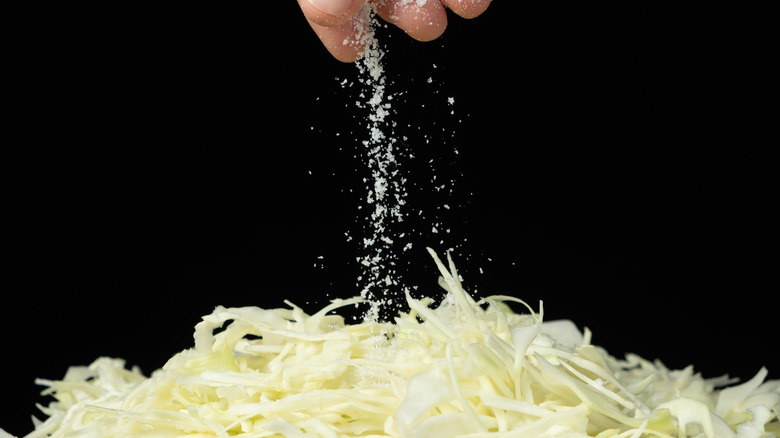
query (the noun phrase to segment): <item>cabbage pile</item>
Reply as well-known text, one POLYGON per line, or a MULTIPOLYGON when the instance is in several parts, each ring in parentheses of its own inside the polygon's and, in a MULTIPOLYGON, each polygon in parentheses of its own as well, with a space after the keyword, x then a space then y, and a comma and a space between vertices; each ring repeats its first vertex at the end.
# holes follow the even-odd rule
POLYGON ((765 381, 768 372, 763 368, 754 378, 738 385, 726 377, 705 380, 690 367, 677 371, 630 354, 620 361, 590 342, 590 331, 581 332, 570 320, 544 322, 542 304, 537 312, 517 298, 496 295, 476 301, 464 291, 449 253, 447 266, 429 249, 441 273, 440 283, 448 293, 439 306, 405 295, 410 309, 390 322, 366 321, 350 325, 331 311, 362 302, 359 298, 337 300, 311 316, 289 302, 289 308, 268 310, 255 307, 231 308, 218 307, 195 327, 195 347, 178 353, 148 378, 135 369, 126 369, 123 359, 101 358, 88 366, 71 367, 61 381, 38 380, 56 400, 40 410, 49 417, 44 421, 35 420, 35 430, 26 437, 178 437, 309 438, 386 437, 418 438, 649 437, 766 438, 780 436, 780 380, 765 381), (509 308, 512 302, 527 307, 529 314, 517 314, 509 308))

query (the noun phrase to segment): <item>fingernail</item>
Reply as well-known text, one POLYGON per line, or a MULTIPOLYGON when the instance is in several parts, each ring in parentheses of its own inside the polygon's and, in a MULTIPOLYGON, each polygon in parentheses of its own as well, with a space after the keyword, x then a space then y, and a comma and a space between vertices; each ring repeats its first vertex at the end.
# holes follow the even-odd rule
POLYGON ((353 0, 308 0, 311 6, 325 13, 332 15, 340 15, 346 12, 352 4, 353 0))

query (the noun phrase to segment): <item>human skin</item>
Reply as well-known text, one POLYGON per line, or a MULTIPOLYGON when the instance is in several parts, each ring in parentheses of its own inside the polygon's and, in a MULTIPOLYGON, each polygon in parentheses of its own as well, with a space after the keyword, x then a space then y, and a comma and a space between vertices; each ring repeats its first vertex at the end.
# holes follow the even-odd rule
POLYGON ((297 0, 307 20, 327 50, 337 59, 343 62, 353 62, 362 56, 363 48, 356 37, 359 30, 354 21, 358 13, 368 1, 374 1, 376 13, 384 20, 402 29, 411 37, 420 41, 431 41, 442 35, 447 25, 447 9, 464 18, 474 18, 483 13, 492 0, 297 0))

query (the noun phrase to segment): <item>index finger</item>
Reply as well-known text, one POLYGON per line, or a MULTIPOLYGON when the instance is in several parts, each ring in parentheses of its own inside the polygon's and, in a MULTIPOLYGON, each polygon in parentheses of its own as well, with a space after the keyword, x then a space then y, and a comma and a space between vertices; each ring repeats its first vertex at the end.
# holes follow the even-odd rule
POLYGON ((468 18, 466 19, 474 18, 482 14, 487 9, 491 2, 491 0, 442 0, 442 3, 456 14, 463 18, 468 18))
POLYGON ((420 41, 431 41, 441 36, 447 25, 447 19, 446 10, 439 0, 420 2, 401 0, 387 0, 376 3, 376 12, 382 19, 402 29, 411 37, 420 41))

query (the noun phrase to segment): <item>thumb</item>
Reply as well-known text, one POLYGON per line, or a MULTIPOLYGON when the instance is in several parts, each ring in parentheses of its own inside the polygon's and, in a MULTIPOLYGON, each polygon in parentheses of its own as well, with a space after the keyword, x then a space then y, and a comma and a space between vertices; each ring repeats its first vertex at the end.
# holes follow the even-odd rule
POLYGON ((332 27, 339 26, 345 23, 356 14, 362 7, 367 0, 297 0, 304 14, 309 21, 321 26, 332 27))
POLYGON ((321 26, 310 20, 308 22, 327 50, 338 60, 347 63, 356 61, 362 55, 364 48, 364 43, 357 38, 357 28, 354 22, 350 20, 339 26, 321 26))

